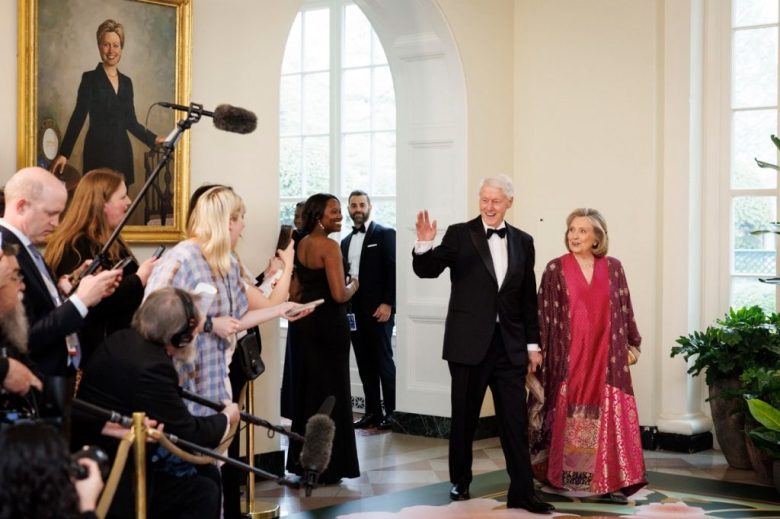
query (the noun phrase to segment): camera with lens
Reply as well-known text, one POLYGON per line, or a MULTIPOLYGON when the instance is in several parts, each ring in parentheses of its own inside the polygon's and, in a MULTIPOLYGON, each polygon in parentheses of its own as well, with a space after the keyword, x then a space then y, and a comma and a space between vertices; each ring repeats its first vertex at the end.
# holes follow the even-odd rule
POLYGON ((111 466, 109 457, 103 449, 93 445, 85 446, 80 450, 71 454, 71 471, 74 478, 78 480, 86 479, 89 475, 89 468, 77 462, 83 458, 93 459, 98 465, 102 479, 105 483, 109 475, 111 466))

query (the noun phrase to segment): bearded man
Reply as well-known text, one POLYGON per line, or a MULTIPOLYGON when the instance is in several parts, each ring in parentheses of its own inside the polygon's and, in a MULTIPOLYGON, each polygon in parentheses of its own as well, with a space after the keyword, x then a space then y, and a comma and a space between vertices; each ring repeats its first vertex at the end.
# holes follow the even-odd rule
POLYGON ((26 364, 30 364, 27 357, 28 327, 26 315, 22 301, 24 284, 16 256, 19 248, 10 244, 3 244, 0 259, 0 379, 3 389, 10 393, 22 396, 27 394, 32 386, 42 391, 42 383, 26 364))

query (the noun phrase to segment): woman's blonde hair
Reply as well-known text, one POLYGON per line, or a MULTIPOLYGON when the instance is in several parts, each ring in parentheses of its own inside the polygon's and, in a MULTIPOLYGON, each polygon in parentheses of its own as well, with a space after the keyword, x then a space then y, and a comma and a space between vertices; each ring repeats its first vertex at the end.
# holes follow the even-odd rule
POLYGON ((229 228, 230 220, 237 220, 246 209, 242 200, 230 187, 218 186, 210 189, 201 195, 192 212, 188 225, 188 235, 199 243, 208 264, 214 272, 223 275, 229 273, 232 249, 229 228))
POLYGON ((568 235, 568 230, 573 220, 578 217, 584 217, 588 218, 592 225, 596 236, 596 241, 593 247, 593 251, 594 256, 601 257, 605 256, 608 251, 608 238, 607 225, 604 217, 598 210, 590 208, 577 208, 570 213, 566 220, 566 230, 564 236, 564 240, 567 250, 569 250, 568 235))
MULTIPOLYGON (((82 258, 74 245, 82 238, 87 238, 92 246, 97 249, 89 251, 93 257, 107 241, 113 230, 109 226, 104 213, 105 204, 120 187, 124 181, 123 175, 107 168, 100 168, 88 172, 79 182, 74 192, 72 200, 62 220, 50 237, 44 255, 46 263, 56 272, 66 250, 77 255, 78 265, 89 258, 82 258)), ((114 263, 129 253, 129 249, 119 237, 108 250, 108 260, 114 263)))
POLYGON ((111 19, 107 19, 99 25, 96 34, 97 43, 99 46, 104 35, 112 32, 117 34, 120 39, 120 47, 123 49, 125 41, 125 33, 122 24, 111 19))

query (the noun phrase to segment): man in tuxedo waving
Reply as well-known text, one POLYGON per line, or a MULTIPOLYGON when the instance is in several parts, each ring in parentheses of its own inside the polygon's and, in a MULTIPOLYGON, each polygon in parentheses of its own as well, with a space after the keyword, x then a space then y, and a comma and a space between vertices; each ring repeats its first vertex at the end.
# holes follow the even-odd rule
POLYGON ((394 229, 385 227, 370 220, 372 208, 369 195, 365 191, 355 190, 350 195, 348 201, 348 211, 354 224, 353 232, 341 242, 342 256, 348 259, 350 276, 360 279, 361 289, 353 296, 350 305, 355 318, 355 330, 351 331, 351 339, 364 392, 366 408, 364 416, 355 422, 355 428, 377 427, 381 429, 392 428, 395 405, 395 388, 396 370, 393 358, 391 342, 395 311, 395 257, 396 233, 394 229), (380 395, 380 385, 385 411, 383 416, 380 395))
POLYGON ((468 222, 455 224, 448 228, 439 246, 433 246, 437 228, 435 220, 430 220, 427 210, 418 213, 416 224, 417 240, 413 254, 413 270, 419 278, 437 278, 446 268, 450 269, 451 291, 444 335, 443 358, 448 361, 451 378, 451 396, 452 416, 449 448, 450 496, 452 500, 469 499, 469 486, 472 479, 472 444, 487 386, 491 388, 497 416, 500 422, 501 442, 510 479, 507 502, 508 508, 522 508, 535 513, 549 513, 555 508, 535 495, 528 447, 525 379, 527 372, 535 371, 541 364, 534 265, 535 255, 532 236, 506 223, 503 217, 514 201, 512 180, 504 175, 484 179, 479 192, 480 216, 468 222))

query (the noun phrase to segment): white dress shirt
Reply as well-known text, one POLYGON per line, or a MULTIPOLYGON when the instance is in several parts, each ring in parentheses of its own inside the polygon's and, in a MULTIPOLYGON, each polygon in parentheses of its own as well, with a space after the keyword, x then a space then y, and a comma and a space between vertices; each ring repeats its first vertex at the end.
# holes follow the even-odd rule
MULTIPOLYGON (((349 272, 348 274, 359 279, 359 271, 361 254, 363 245, 367 232, 356 232, 352 234, 348 251, 349 272)), ((363 223, 367 231, 371 221, 369 220, 363 223)))

